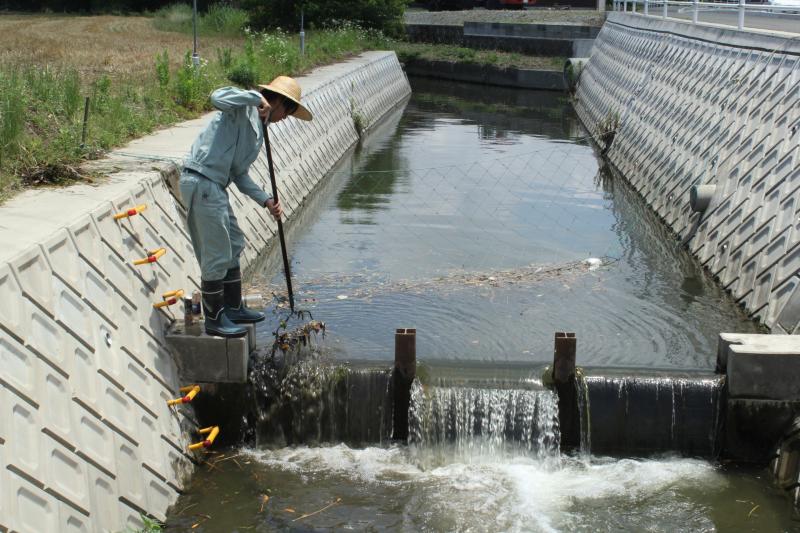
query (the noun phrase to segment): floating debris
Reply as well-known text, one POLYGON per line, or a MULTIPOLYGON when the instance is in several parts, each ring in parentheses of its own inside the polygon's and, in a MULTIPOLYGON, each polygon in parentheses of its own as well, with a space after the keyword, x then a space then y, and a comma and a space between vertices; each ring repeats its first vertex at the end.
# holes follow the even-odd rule
POLYGON ((603 264, 603 263, 602 259, 593 257, 590 257, 583 262, 587 265, 588 265, 588 269, 591 271, 599 269, 603 264))
MULTIPOLYGON (((609 257, 593 258, 554 265, 531 265, 515 269, 501 270, 483 273, 477 272, 453 271, 443 275, 426 279, 386 280, 385 275, 375 272, 364 272, 328 275, 310 279, 304 279, 298 294, 307 296, 314 295, 318 297, 300 300, 313 305, 326 300, 317 294, 320 288, 341 286, 348 288, 350 294, 337 294, 335 300, 360 299, 368 299, 382 294, 399 293, 414 293, 418 294, 435 291, 456 290, 467 288, 498 288, 525 285, 533 285, 549 281, 558 280, 568 287, 565 282, 583 274, 609 267, 619 260, 609 257)), ((283 287, 263 281, 256 281, 251 289, 271 292, 276 300, 276 308, 282 308, 287 305, 283 287)))

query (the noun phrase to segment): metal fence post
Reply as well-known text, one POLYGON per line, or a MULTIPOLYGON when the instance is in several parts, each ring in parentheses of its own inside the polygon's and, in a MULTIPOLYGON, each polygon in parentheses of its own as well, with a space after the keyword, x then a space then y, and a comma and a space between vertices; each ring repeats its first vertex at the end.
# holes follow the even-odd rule
POLYGON ((649 14, 649 10, 648 6, 649 4, 649 0, 644 0, 643 6, 644 6, 643 10, 643 14, 646 16, 649 14))
POLYGON ((627 12, 628 10, 628 0, 623 0, 623 12, 627 12))
POLYGON ((745 22, 745 0, 739 0, 738 7, 738 29, 743 31, 745 22))
POLYGON ((698 0, 692 0, 693 5, 692 12, 692 21, 693 25, 698 23, 699 9, 699 5, 698 0))
POLYGON ((668 2, 669 1, 665 0, 663 2, 663 17, 665 20, 668 16, 668 2))

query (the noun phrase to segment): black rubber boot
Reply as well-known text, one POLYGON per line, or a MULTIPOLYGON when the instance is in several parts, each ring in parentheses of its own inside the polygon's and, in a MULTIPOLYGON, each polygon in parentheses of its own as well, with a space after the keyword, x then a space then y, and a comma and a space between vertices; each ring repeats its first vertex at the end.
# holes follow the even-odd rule
POLYGON ((208 335, 223 337, 242 337, 247 335, 247 329, 233 323, 226 315, 224 309, 223 280, 209 281, 202 280, 201 285, 203 312, 205 316, 205 330, 208 335))
POLYGON ((224 280, 224 294, 225 314, 231 321, 238 324, 245 323, 254 323, 264 321, 265 317, 264 313, 250 309, 243 305, 242 298, 241 272, 239 266, 228 270, 227 274, 224 280))

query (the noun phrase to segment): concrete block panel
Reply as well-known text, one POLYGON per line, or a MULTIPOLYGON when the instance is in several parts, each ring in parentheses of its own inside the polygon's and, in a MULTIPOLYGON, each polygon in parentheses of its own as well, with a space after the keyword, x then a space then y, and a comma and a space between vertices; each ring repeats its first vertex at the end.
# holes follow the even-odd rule
POLYGON ((134 446, 126 440, 118 435, 114 435, 114 440, 115 446, 114 451, 115 461, 117 468, 117 472, 118 494, 140 509, 146 509, 148 508, 143 471, 141 467, 141 460, 138 447, 134 446))
POLYGON ((114 430, 115 434, 123 437, 131 443, 138 443, 136 434, 137 432, 137 425, 135 413, 135 404, 125 395, 124 390, 120 389, 118 384, 114 383, 104 376, 98 376, 99 380, 101 397, 104 405, 103 413, 103 421, 114 430))
POLYGON ((70 285, 73 290, 79 294, 85 293, 85 281, 82 269, 80 267, 81 263, 75 260, 79 253, 77 247, 66 228, 60 230, 43 242, 41 246, 50 265, 57 265, 53 273, 64 282, 70 285))
POLYGON ((775 305, 777 314, 776 321, 786 332, 796 332, 800 323, 800 291, 798 288, 800 285, 800 277, 795 276, 788 281, 778 292, 779 304, 775 305))
POLYGON ((8 518, 10 522, 9 526, 20 533, 36 533, 61 531, 60 516, 60 502, 53 496, 45 492, 42 487, 36 485, 12 472, 3 479, 9 484, 3 486, 3 492, 8 491, 10 503, 8 518))
MULTIPOLYGON (((5 305, 0 307, 0 326, 8 333, 16 337, 18 340, 23 342, 27 334, 27 320, 23 311, 19 305, 5 305)), ((0 264, 0 301, 7 302, 19 302, 22 298, 22 289, 13 274, 10 265, 6 264, 0 264)))
POLYGON ((150 378, 145 368, 131 357, 126 357, 125 361, 126 365, 126 374, 124 382, 124 386, 126 393, 134 402, 143 407, 151 413, 158 413, 163 406, 160 396, 161 388, 158 383, 150 378))
POLYGON ((6 394, 7 404, 3 406, 4 415, 8 418, 8 429, 9 435, 13 435, 5 445, 6 459, 9 465, 13 465, 16 473, 38 480, 45 479, 44 467, 42 460, 41 424, 38 409, 12 394, 6 394))
POLYGON ((87 475, 89 479, 89 492, 91 501, 92 523, 94 527, 94 531, 116 531, 119 527, 120 522, 117 512, 119 503, 116 495, 118 491, 116 479, 110 476, 90 464, 87 471, 87 475))
POLYGON ((71 334, 59 322, 29 300, 24 300, 22 306, 28 317, 28 334, 26 338, 26 346, 39 357, 49 362, 67 375, 71 369, 71 361, 65 356, 73 342, 81 343, 88 349, 92 349, 91 345, 85 342, 83 338, 71 334))
POLYGON ((90 533, 93 531, 92 526, 92 518, 77 511, 70 506, 62 502, 59 502, 59 523, 62 525, 60 531, 67 533, 90 533))
POLYGON ((29 402, 36 405, 38 394, 37 387, 40 381, 39 376, 39 366, 35 354, 6 333, 0 329, 0 360, 3 370, 1 376, 4 385, 29 402))
POLYGON ((85 341, 91 346, 95 345, 91 329, 91 308, 82 300, 80 295, 70 288, 58 278, 53 277, 53 289, 55 318, 59 325, 75 338, 85 341))
POLYGON ((164 477, 170 472, 166 457, 162 451, 162 442, 160 438, 160 432, 157 419, 146 413, 140 413, 138 416, 138 428, 137 435, 143 463, 147 465, 164 477))
POLYGON ((46 467, 44 482, 47 486, 46 491, 55 496, 61 501, 68 504, 73 510, 84 516, 88 516, 91 506, 88 486, 87 465, 80 457, 46 434, 42 439, 43 461, 46 467))
POLYGON ((72 357, 73 365, 73 371, 69 376, 70 387, 73 397, 80 399, 80 401, 95 410, 101 409, 98 390, 97 375, 96 354, 86 348, 82 345, 76 344, 73 348, 72 352, 68 354, 72 357))
POLYGON ((41 381, 39 399, 41 403, 41 418, 42 430, 59 439, 70 446, 74 447, 77 441, 77 437, 71 425, 72 417, 71 411, 73 407, 71 388, 69 379, 48 364, 42 361, 38 361, 41 381))
POLYGON ((90 411, 80 400, 73 399, 74 405, 72 409, 72 424, 77 436, 77 453, 82 456, 90 463, 110 476, 115 475, 118 467, 115 458, 114 446, 115 446, 113 431, 103 423, 99 413, 90 411))
POLYGON ((148 500, 148 509, 153 509, 157 511, 153 515, 159 520, 166 520, 165 510, 177 499, 177 492, 168 486, 164 480, 160 479, 149 470, 145 468, 142 471, 146 488, 146 492, 148 500))
POLYGON ((17 281, 23 290, 23 294, 34 302, 48 314, 53 315, 53 295, 51 291, 51 269, 42 250, 37 246, 33 246, 10 262, 13 271, 17 281))

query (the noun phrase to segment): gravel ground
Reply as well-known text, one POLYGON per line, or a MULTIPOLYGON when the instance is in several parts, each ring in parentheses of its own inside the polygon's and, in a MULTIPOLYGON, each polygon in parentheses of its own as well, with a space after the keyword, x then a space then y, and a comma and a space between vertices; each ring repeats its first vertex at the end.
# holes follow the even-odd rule
POLYGON ((597 26, 602 26, 605 16, 594 10, 558 10, 545 8, 521 10, 488 10, 480 8, 476 8, 472 10, 431 12, 421 9, 408 9, 405 14, 405 22, 411 24, 461 25, 465 22, 494 22, 579 24, 597 26))

